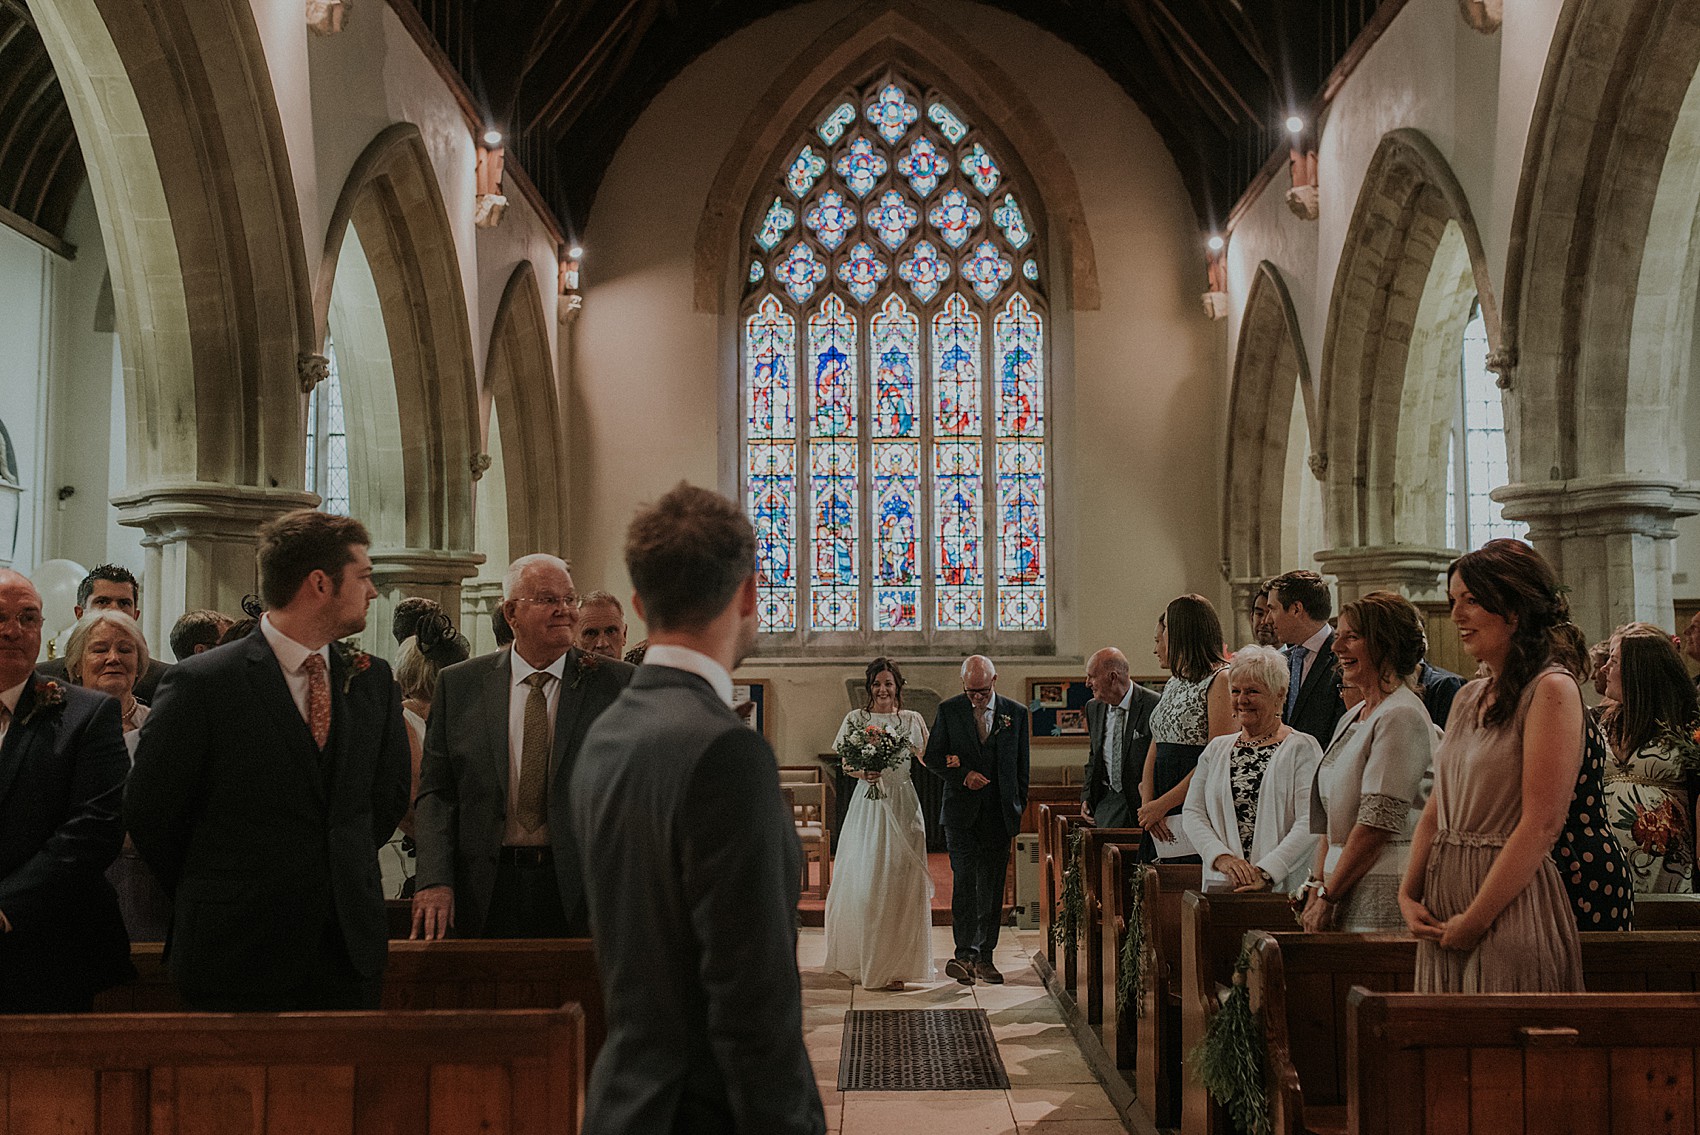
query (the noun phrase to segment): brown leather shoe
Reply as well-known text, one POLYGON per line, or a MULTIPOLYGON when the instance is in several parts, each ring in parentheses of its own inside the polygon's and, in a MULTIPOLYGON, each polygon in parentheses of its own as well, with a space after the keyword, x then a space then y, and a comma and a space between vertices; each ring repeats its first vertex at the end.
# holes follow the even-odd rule
POLYGON ((944 971, 946 975, 965 985, 973 985, 975 980, 974 973, 977 964, 965 960, 952 958, 944 965, 944 971))
POLYGON ((982 961, 974 963, 974 971, 979 980, 995 985, 1003 984, 1005 980, 1003 975, 989 962, 982 961))

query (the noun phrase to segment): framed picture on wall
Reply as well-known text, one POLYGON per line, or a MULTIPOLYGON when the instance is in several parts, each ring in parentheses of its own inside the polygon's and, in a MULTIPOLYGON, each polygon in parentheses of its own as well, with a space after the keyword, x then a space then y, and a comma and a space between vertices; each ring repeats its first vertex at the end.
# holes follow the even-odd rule
POLYGON ((772 744, 774 741, 771 722, 771 679, 744 679, 735 681, 733 687, 733 706, 742 707, 746 702, 753 703, 753 708, 745 718, 745 722, 751 728, 759 732, 772 744))
MULTIPOLYGON (((1083 678, 1036 677, 1027 679, 1027 698, 1031 744, 1041 746, 1083 746, 1087 741, 1088 735, 1085 708, 1092 695, 1083 678)), ((1133 681, 1160 692, 1166 676, 1134 676, 1133 681)))

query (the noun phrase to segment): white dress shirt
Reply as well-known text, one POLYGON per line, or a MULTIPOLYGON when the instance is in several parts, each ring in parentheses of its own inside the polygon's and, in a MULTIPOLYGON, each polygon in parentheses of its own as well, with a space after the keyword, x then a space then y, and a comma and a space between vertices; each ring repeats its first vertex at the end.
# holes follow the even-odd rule
POLYGON ((1307 679, 1312 667, 1316 660, 1320 651, 1328 641, 1334 629, 1325 622, 1319 630, 1301 644, 1307 652, 1303 659, 1300 681, 1301 687, 1307 679))
POLYGON ((305 659, 312 654, 317 654, 325 660, 327 684, 330 679, 328 644, 314 651, 290 638, 273 625, 268 614, 262 615, 260 623, 262 633, 278 662, 293 699, 304 722, 311 728, 311 718, 309 704, 309 677, 305 667, 305 659))
POLYGON ((1119 783, 1122 768, 1121 757, 1127 717, 1130 711, 1135 685, 1131 681, 1121 700, 1106 711, 1104 755, 1107 780, 1112 790, 1124 793, 1126 785, 1119 783))
POLYGON ((670 644, 653 644, 648 647, 643 660, 645 665, 658 665, 683 670, 701 677, 711 685, 715 692, 729 707, 733 705, 733 684, 729 672, 711 657, 689 648, 670 644))
MULTIPOLYGON (((526 703, 532 690, 526 679, 540 671, 522 658, 517 651, 510 649, 511 675, 508 732, 509 775, 503 841, 507 846, 549 846, 549 830, 547 822, 529 832, 525 831, 518 818, 526 703)), ((568 655, 564 653, 541 671, 552 678, 544 686, 550 743, 545 759, 552 755, 554 733, 563 675, 568 655)))

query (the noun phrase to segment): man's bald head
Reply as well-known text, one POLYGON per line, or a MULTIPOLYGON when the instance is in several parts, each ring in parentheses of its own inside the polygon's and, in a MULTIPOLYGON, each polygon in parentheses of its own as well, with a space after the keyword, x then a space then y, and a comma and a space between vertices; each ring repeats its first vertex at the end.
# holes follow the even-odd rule
POLYGON ((0 568, 0 690, 10 689, 28 678, 39 654, 43 619, 41 597, 29 578, 14 570, 0 568))
POLYGON ((976 655, 965 659, 961 669, 963 690, 978 713, 989 707, 995 696, 996 667, 988 657, 976 655))
POLYGON ((1109 705, 1119 705, 1125 696, 1131 684, 1129 663, 1124 653, 1115 647, 1106 647, 1097 651, 1089 658, 1086 668, 1086 682, 1095 699, 1109 705))

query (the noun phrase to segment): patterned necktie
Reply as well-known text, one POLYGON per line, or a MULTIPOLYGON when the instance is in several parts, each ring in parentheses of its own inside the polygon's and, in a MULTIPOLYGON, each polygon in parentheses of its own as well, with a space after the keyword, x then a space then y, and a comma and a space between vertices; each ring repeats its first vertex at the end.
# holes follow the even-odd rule
POLYGON ((539 670, 523 680, 531 687, 525 704, 521 754, 521 769, 517 801, 518 821, 527 834, 544 825, 547 813, 547 773, 551 744, 545 687, 552 676, 539 670))
POLYGON ((316 653, 308 655, 304 663, 308 678, 308 723, 316 746, 323 751, 328 740, 331 723, 331 698, 326 672, 326 662, 322 655, 316 653))
POLYGON ((1119 793, 1123 791, 1121 751, 1125 727, 1124 721, 1125 711, 1120 705, 1110 707, 1107 732, 1104 748, 1109 776, 1110 789, 1119 793))
POLYGON ((1291 646, 1288 655, 1290 679, 1283 716, 1289 723, 1297 702, 1302 682, 1304 661, 1310 651, 1302 645, 1291 646))

